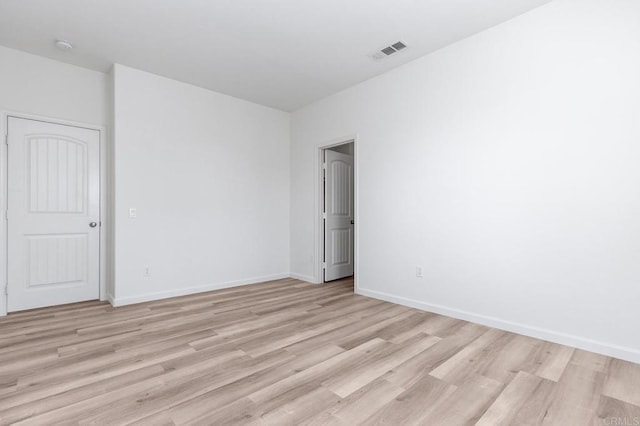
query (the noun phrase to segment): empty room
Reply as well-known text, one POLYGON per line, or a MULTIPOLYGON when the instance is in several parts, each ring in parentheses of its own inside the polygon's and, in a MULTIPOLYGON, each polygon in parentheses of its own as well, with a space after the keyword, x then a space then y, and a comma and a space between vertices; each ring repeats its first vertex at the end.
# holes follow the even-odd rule
POLYGON ((0 0, 0 214, 0 285, 0 425, 557 425, 640 426, 640 0, 0 0))

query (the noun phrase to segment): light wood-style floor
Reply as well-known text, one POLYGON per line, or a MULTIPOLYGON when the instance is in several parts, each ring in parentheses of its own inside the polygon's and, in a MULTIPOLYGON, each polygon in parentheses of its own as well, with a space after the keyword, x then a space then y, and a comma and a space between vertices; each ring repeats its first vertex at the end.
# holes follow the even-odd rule
POLYGON ((640 423, 640 365, 614 359, 352 294, 354 284, 349 280, 318 286, 290 279, 117 308, 96 301, 13 314, 0 320, 0 424, 196 424, 211 425, 234 424, 332 424, 517 425, 540 424, 569 425, 634 425, 640 423))

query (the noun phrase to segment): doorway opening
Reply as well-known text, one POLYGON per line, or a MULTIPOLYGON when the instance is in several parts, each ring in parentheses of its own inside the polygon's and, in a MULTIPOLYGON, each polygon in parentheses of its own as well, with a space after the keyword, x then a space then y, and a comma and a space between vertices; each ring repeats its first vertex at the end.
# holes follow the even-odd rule
POLYGON ((323 283, 332 282, 340 280, 353 280, 355 273, 356 246, 355 183, 355 140, 347 140, 321 149, 321 197, 320 209, 321 225, 320 229, 321 279, 323 283))

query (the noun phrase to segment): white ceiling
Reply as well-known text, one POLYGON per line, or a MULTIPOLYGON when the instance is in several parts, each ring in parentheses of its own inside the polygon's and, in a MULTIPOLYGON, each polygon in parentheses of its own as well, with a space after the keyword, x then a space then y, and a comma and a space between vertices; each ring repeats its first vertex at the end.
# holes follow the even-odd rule
POLYGON ((379 74, 546 3, 551 0, 211 0, 0 0, 0 44, 58 60, 104 72, 108 71, 112 63, 119 63, 287 111, 293 110, 379 74), (381 61, 375 61, 368 56, 373 52, 400 39, 410 47, 381 61), (77 47, 68 53, 59 51, 52 45, 56 38, 70 40, 77 47))

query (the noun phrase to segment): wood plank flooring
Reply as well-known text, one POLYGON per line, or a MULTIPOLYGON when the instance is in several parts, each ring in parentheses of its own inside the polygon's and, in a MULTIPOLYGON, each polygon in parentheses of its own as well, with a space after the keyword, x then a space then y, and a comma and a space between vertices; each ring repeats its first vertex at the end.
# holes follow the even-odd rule
POLYGON ((97 301, 16 313, 0 319, 0 424, 40 425, 55 424, 223 425, 227 424, 314 425, 401 424, 440 425, 640 425, 640 365, 530 338, 353 294, 353 282, 347 280, 319 286, 289 279, 117 308, 97 301))

